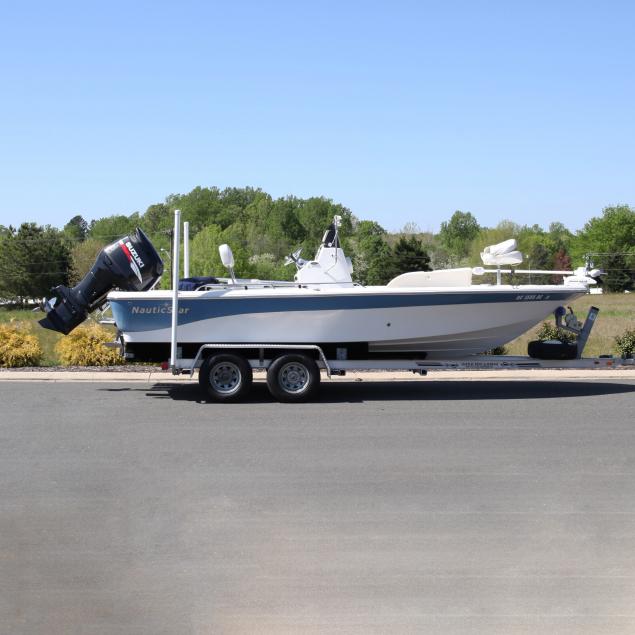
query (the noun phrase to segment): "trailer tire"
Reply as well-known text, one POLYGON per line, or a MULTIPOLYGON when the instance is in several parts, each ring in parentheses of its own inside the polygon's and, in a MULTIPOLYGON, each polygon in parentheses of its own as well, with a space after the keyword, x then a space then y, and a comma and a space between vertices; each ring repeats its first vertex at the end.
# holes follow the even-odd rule
POLYGON ((267 372, 267 383, 269 390, 273 397, 280 401, 294 403, 306 401, 314 397, 317 393, 320 381, 320 372, 315 361, 306 355, 300 354, 286 354, 274 359, 267 372))
POLYGON ((243 398, 249 393, 253 380, 253 375, 251 367, 245 358, 239 355, 226 353, 209 356, 203 363, 199 371, 199 384, 204 392, 214 401, 223 402, 236 401, 243 398))
POLYGON ((541 341, 537 340, 529 342, 528 347, 528 354, 531 358, 549 360, 571 360, 576 358, 577 354, 577 343, 571 343, 554 340, 541 341))

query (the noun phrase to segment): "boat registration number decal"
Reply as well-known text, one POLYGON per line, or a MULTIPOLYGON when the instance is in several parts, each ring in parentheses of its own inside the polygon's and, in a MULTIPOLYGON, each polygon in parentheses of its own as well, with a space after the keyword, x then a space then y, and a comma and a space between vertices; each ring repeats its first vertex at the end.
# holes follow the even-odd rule
POLYGON ((521 294, 516 296, 516 301, 528 301, 545 300, 549 300, 551 296, 548 294, 521 294))

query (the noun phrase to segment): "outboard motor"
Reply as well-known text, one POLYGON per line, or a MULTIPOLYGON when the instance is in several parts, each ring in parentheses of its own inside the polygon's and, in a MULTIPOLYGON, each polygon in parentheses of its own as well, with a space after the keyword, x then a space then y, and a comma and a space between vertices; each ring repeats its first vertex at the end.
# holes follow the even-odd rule
POLYGON ((54 297, 45 303, 44 309, 48 316, 38 322, 44 327, 67 335, 87 318, 88 313, 105 303, 108 292, 115 287, 127 291, 146 291, 154 285, 163 272, 163 263, 158 253, 143 231, 138 227, 135 232, 108 245, 100 252, 92 268, 82 281, 72 288, 61 285, 53 289, 54 297))

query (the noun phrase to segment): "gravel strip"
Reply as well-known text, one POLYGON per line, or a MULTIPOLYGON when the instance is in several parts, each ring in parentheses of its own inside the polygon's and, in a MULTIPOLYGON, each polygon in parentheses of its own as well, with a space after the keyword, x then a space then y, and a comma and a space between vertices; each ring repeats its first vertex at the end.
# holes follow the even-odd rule
POLYGON ((49 372, 53 373, 58 372, 75 372, 79 373, 83 372, 122 373, 128 373, 132 372, 143 373, 155 372, 161 370, 158 365, 118 365, 114 366, 52 366, 32 367, 10 368, 0 368, 0 373, 23 372, 49 372))

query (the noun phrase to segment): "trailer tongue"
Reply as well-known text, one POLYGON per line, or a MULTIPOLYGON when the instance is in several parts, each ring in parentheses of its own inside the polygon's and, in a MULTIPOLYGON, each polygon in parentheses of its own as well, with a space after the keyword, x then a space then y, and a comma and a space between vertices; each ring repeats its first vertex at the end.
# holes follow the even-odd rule
POLYGON ((163 262, 153 245, 141 229, 137 228, 136 231, 106 246, 99 254, 89 273, 72 289, 61 284, 53 289, 54 297, 47 301, 44 306, 47 316, 38 322, 45 328, 67 334, 86 319, 90 312, 105 304, 108 292, 116 287, 129 291, 146 291, 155 284, 163 272, 163 262))

